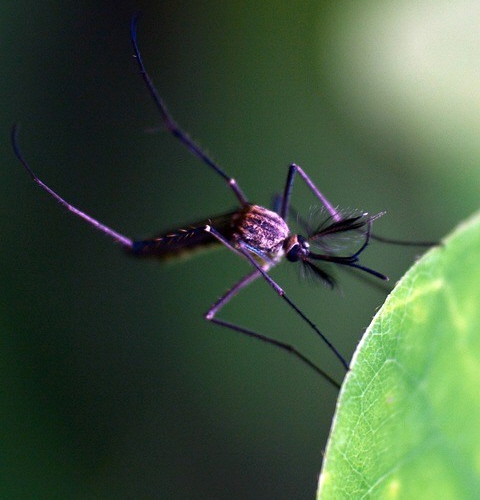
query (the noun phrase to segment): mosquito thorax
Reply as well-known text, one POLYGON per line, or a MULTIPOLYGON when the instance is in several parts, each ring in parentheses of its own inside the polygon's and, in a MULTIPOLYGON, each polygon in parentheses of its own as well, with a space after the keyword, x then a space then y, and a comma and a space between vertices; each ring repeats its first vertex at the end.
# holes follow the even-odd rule
POLYGON ((300 235, 292 235, 285 240, 284 245, 284 249, 286 256, 287 260, 291 262, 296 262, 300 260, 304 257, 308 255, 310 251, 309 248, 310 245, 306 239, 300 235))
POLYGON ((289 229, 286 223, 280 215, 263 207, 256 205, 246 205, 234 215, 232 219, 234 238, 238 238, 252 248, 259 252, 273 257, 277 257, 283 254, 284 243, 290 233, 289 229))

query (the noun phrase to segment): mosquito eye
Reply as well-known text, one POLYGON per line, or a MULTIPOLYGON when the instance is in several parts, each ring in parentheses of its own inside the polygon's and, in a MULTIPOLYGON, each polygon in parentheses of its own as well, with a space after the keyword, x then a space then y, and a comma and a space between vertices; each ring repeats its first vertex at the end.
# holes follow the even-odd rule
POLYGON ((291 262, 296 262, 300 259, 300 255, 302 248, 300 244, 296 243, 297 244, 293 245, 286 255, 287 260, 291 262))

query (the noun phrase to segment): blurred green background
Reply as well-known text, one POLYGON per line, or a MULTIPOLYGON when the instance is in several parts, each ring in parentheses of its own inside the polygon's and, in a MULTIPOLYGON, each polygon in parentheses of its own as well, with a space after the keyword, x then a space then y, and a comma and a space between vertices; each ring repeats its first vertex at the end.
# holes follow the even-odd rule
MULTIPOLYGON (((8 135, 13 121, 21 124, 20 142, 25 155, 41 178, 78 207, 125 234, 139 239, 232 208, 235 200, 222 181, 164 132, 132 59, 128 25, 133 12, 142 10, 138 38, 147 66, 176 119, 235 177, 253 202, 269 205, 274 194, 282 190, 289 162, 299 163, 335 205, 387 213, 374 227, 380 235, 408 239, 438 239, 478 207, 480 178, 480 35, 477 29, 480 7, 476 1, 324 2, 161 2, 26 1, 6 2, 2 14, 1 215, 1 281, 2 285, 0 494, 0 498, 131 498, 288 499, 313 498, 337 394, 324 381, 285 354, 205 322, 201 317, 215 299, 248 270, 246 264, 222 249, 168 266, 128 258, 105 237, 61 208, 33 184, 12 153, 8 135)), ((272 274, 349 359, 366 326, 386 292, 339 270, 340 288, 332 293, 320 285, 299 279, 299 267, 285 264, 272 274)), ((222 317, 293 343, 340 380, 343 372, 332 355, 265 284, 258 282, 223 310, 222 317)), ((415 258, 416 250, 375 244, 364 254, 363 263, 389 275, 394 283, 415 258)), ((295 186, 294 205, 304 212, 315 202, 299 181, 295 186)))

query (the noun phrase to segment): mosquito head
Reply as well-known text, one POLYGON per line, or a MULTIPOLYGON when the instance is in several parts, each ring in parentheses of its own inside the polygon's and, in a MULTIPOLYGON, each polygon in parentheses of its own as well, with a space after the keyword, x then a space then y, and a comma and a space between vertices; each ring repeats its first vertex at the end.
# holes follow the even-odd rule
POLYGON ((292 235, 285 240, 284 248, 286 257, 288 261, 292 262, 296 262, 300 260, 307 258, 310 252, 310 246, 307 240, 303 237, 299 235, 292 235))
POLYGON ((286 238, 283 249, 288 262, 301 262, 304 268, 310 273, 324 281, 328 286, 333 287, 335 283, 334 278, 315 263, 321 261, 331 264, 335 264, 357 269, 372 275, 383 280, 388 280, 387 276, 359 263, 360 256, 369 244, 372 221, 384 214, 383 213, 372 216, 362 213, 333 222, 315 232, 307 239, 299 235, 293 235, 286 238), (345 255, 339 255, 333 248, 329 249, 322 240, 331 239, 340 236, 345 237, 350 232, 355 239, 361 238, 364 242, 352 253, 345 255), (312 251, 310 244, 313 248, 324 247, 324 251, 320 253, 312 251))

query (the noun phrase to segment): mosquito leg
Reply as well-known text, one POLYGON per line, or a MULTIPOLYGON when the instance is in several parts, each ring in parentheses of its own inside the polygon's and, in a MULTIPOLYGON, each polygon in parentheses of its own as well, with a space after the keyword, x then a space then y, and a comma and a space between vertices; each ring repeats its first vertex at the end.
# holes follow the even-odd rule
POLYGON ((438 246, 442 243, 438 241, 434 242, 435 241, 409 241, 393 239, 380 236, 376 234, 371 234, 370 237, 372 239, 378 241, 382 243, 397 245, 402 246, 414 246, 427 247, 438 246))
POLYGON ((247 275, 224 294, 207 312, 204 316, 206 320, 218 325, 248 336, 283 350, 294 356, 311 368, 337 389, 341 386, 336 381, 307 358, 293 346, 275 339, 223 320, 216 317, 217 312, 225 305, 241 290, 247 286, 261 275, 260 270, 256 269, 247 275))
POLYGON ((264 278, 272 287, 282 299, 286 301, 289 306, 316 332, 339 360, 347 372, 349 370, 349 366, 347 362, 330 341, 318 328, 301 310, 286 294, 284 290, 278 285, 262 267, 250 254, 246 249, 244 254, 253 266, 259 270, 264 278))
POLYGON ((233 330, 277 347, 291 354, 310 367, 338 390, 340 389, 340 384, 317 366, 296 349, 294 346, 288 344, 239 326, 214 317, 210 321, 216 324, 233 330))
POLYGON ((291 193, 295 174, 298 173, 312 191, 316 197, 320 200, 334 220, 336 222, 342 219, 341 215, 327 199, 318 189, 301 167, 295 164, 290 164, 289 170, 285 187, 283 197, 280 215, 284 220, 287 220, 290 205, 291 193))
POLYGON ((236 248, 211 226, 206 226, 205 230, 209 232, 228 248, 238 253, 240 252, 251 264, 255 268, 259 271, 267 282, 275 291, 321 338, 324 342, 339 360, 343 366, 348 372, 349 366, 343 357, 329 340, 318 328, 300 309, 286 294, 284 290, 271 278, 267 271, 271 268, 269 264, 264 269, 251 254, 246 246, 240 243, 240 247, 236 248))
POLYGON ((241 205, 246 205, 248 202, 244 194, 235 179, 228 176, 220 166, 197 145, 179 126, 175 121, 157 91, 150 76, 147 72, 138 46, 137 37, 137 26, 138 16, 133 16, 131 23, 131 40, 140 72, 150 94, 160 113, 163 122, 168 131, 181 142, 195 155, 210 167, 226 181, 241 205))
POLYGON ((204 316, 205 320, 211 321, 215 316, 220 309, 226 304, 241 290, 247 286, 261 275, 259 271, 255 269, 255 270, 250 273, 243 278, 231 288, 221 297, 215 302, 204 316))
POLYGON ((13 149, 15 154, 30 175, 37 184, 55 199, 73 213, 84 220, 91 225, 113 239, 127 249, 131 249, 133 245, 133 241, 129 238, 119 233, 98 221, 69 203, 48 186, 36 176, 23 156, 18 144, 18 130, 17 126, 13 126, 11 137, 13 149))
POLYGON ((275 193, 275 194, 272 199, 272 210, 276 213, 281 216, 281 212, 283 201, 283 193, 275 193))

